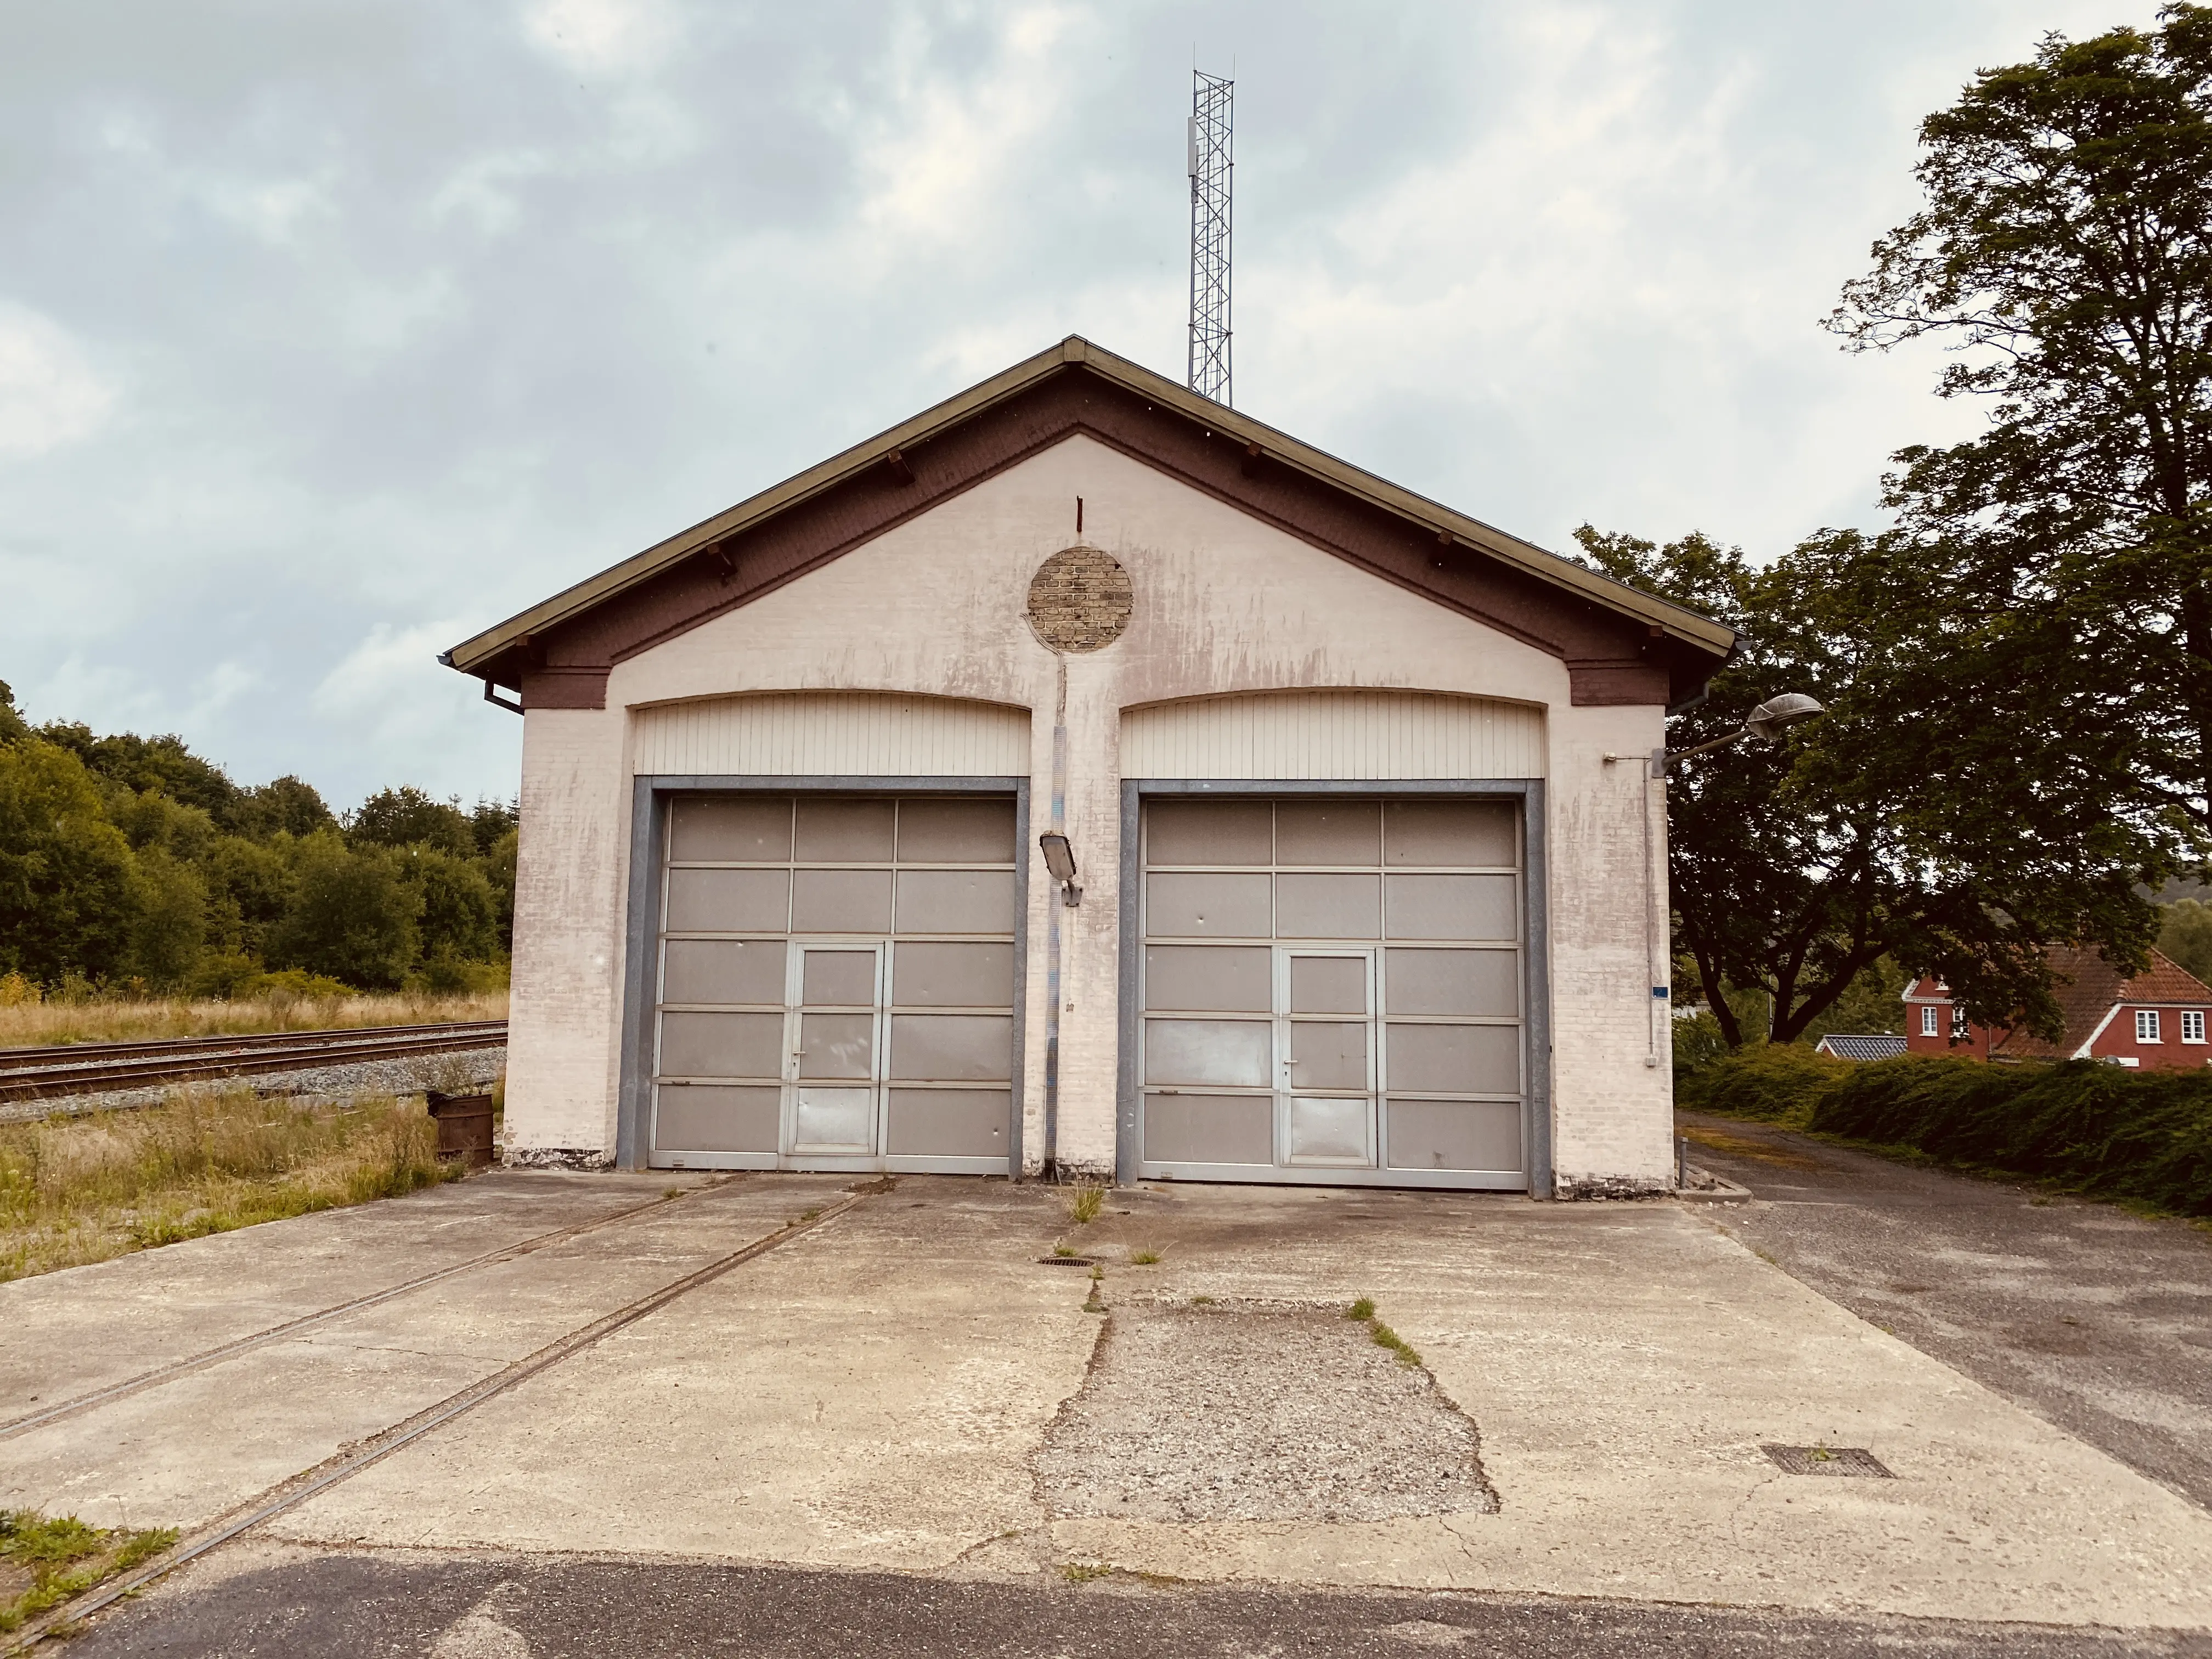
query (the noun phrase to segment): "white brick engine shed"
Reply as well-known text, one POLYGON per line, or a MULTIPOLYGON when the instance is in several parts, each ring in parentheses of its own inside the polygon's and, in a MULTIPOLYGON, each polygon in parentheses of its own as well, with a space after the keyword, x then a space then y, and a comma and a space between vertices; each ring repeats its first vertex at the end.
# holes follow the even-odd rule
POLYGON ((1492 1188, 1567 1198, 1664 1191, 1672 1182, 1664 783, 1648 775, 1667 708, 1695 696, 1734 643, 1729 630, 1399 489, 1075 337, 453 648, 447 663, 518 695, 525 728, 507 1115, 511 1160, 591 1166, 846 1170, 1492 1188))

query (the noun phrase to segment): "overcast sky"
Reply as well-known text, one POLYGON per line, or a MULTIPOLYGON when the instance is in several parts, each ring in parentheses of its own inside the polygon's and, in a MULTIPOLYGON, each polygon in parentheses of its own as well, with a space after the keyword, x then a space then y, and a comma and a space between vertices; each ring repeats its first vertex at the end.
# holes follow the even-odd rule
POLYGON ((1188 279, 1184 134, 1192 64, 1237 76, 1236 404, 1364 467, 1554 549, 1583 521, 1662 538, 1697 527, 1766 556, 1823 524, 1868 524, 1887 452, 1965 430, 1975 416, 1930 397, 1935 356, 1846 357, 1817 325, 1875 237, 1912 210, 1913 126, 1982 66, 2026 58, 2040 34, 2151 21, 2153 0, 1747 0, 1316 4, 747 4, 728 0, 0 0, 0 672, 30 717, 181 735, 245 783, 297 771, 343 807, 391 781, 469 797, 514 792, 520 728, 434 653, 1074 331, 1181 379, 1188 279))

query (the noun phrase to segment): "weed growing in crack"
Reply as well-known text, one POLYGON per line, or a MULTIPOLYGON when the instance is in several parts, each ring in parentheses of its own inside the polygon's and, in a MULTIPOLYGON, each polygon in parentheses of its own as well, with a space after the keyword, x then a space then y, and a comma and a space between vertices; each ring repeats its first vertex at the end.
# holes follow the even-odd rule
POLYGON ((1078 1184, 1069 1197, 1067 1209, 1072 1224, 1078 1225, 1088 1224, 1097 1218, 1101 1211, 1106 1189, 1103 1185, 1087 1182, 1078 1184))
POLYGON ((1129 1258, 1133 1265, 1143 1266, 1158 1264, 1162 1259, 1160 1252, 1154 1249, 1137 1249, 1131 1252, 1129 1258))
POLYGON ((1346 1310, 1346 1319, 1366 1323, 1373 1343, 1392 1352, 1401 1362, 1410 1366, 1419 1366, 1421 1363, 1418 1352, 1376 1316, 1376 1303, 1372 1297, 1360 1297, 1346 1310))
POLYGON ((1371 1297, 1363 1297, 1354 1301, 1346 1310, 1346 1316, 1347 1319, 1360 1322, 1370 1321, 1375 1316, 1376 1304, 1371 1297))
POLYGON ((1088 1583, 1109 1577, 1114 1571, 1110 1565, 1097 1563, 1066 1563, 1060 1568, 1061 1576, 1068 1582, 1074 1583, 1088 1583))

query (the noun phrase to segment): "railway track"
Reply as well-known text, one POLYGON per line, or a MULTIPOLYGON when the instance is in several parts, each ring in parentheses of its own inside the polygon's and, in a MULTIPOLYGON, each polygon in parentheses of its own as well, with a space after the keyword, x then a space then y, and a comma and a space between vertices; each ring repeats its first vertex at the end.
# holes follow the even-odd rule
POLYGON ((506 1021, 478 1021, 204 1037, 155 1042, 82 1044, 0 1049, 0 1103, 52 1097, 414 1057, 501 1046, 507 1038, 506 1021))

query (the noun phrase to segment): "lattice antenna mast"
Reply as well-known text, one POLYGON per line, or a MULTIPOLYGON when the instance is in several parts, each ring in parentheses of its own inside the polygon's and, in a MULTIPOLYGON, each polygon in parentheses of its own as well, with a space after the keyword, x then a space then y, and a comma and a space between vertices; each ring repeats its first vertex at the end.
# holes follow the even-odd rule
POLYGON ((1224 405, 1231 405, 1231 273, 1233 166, 1232 81, 1194 70, 1194 112, 1189 120, 1188 148, 1192 210, 1190 310, 1188 383, 1192 389, 1224 405))

